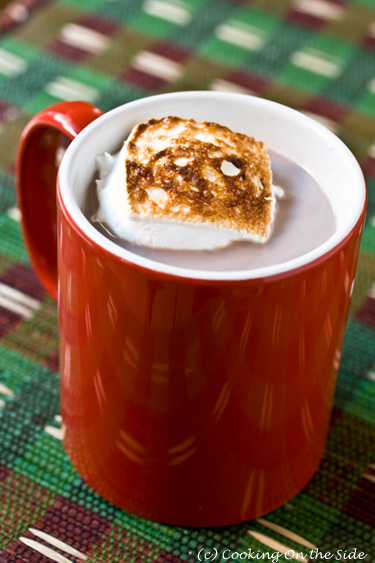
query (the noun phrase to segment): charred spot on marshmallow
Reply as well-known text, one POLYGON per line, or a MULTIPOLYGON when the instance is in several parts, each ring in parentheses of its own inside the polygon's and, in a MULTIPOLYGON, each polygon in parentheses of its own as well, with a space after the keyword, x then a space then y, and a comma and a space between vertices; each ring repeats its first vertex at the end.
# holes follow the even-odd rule
POLYGON ((269 237, 273 214, 274 198, 270 161, 264 144, 243 134, 233 132, 225 126, 209 122, 197 122, 192 119, 184 119, 177 117, 167 117, 159 119, 151 119, 134 127, 128 139, 125 167, 128 202, 132 217, 149 217, 212 225, 242 232, 244 237, 264 242, 269 237))

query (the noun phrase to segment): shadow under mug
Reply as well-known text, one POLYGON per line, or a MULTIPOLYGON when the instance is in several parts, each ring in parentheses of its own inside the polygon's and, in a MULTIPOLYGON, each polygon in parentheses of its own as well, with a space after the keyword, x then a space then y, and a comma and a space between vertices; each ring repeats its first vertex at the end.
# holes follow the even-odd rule
POLYGON ((359 164, 340 140, 314 120, 277 103, 239 94, 204 92, 184 92, 155 96, 132 102, 101 115, 101 111, 86 102, 64 102, 43 110, 28 123, 20 141, 17 166, 19 204, 22 212, 24 237, 34 268, 48 291, 58 298, 62 419, 66 452, 82 478, 106 499, 137 515, 170 524, 193 526, 227 525, 258 517, 285 503, 306 485, 317 469, 324 450, 366 208, 366 190, 359 164), (117 150, 135 123, 167 115, 214 121, 264 141, 268 147, 307 168, 330 197, 336 214, 336 232, 328 241, 302 257, 262 269, 228 272, 205 272, 168 266, 134 255, 97 232, 81 212, 85 193, 95 173, 94 156, 117 150), (56 165, 62 137, 71 139, 58 171, 56 216, 56 165))

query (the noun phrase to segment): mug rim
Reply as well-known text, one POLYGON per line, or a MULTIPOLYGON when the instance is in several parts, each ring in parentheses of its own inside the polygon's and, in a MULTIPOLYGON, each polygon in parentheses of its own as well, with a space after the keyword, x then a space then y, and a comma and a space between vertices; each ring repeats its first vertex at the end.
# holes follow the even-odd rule
POLYGON ((329 256, 349 238, 363 218, 367 204, 367 191, 363 172, 356 158, 347 146, 331 131, 317 121, 299 111, 279 103, 249 95, 229 92, 197 91, 184 91, 147 96, 121 105, 103 114, 88 125, 75 137, 66 150, 58 170, 58 198, 75 228, 91 242, 114 257, 147 270, 174 277, 207 281, 234 281, 288 276, 293 272, 309 269, 329 256), (338 229, 324 242, 308 252, 290 260, 262 267, 240 270, 202 270, 175 266, 147 258, 129 251, 103 235, 88 221, 70 189, 70 171, 76 150, 89 137, 94 134, 98 127, 125 111, 137 110, 146 104, 156 103, 160 100, 176 99, 193 101, 203 98, 217 100, 246 101, 261 109, 267 107, 299 120, 301 124, 313 130, 333 146, 340 150, 347 161, 346 165, 351 167, 355 180, 355 189, 359 191, 356 202, 345 228, 338 229))

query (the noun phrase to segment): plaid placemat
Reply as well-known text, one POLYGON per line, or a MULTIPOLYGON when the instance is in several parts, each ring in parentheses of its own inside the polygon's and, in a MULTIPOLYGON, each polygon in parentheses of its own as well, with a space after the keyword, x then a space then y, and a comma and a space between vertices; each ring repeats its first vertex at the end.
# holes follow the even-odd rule
POLYGON ((59 563, 132 562, 256 561, 325 560, 375 561, 375 106, 375 0, 23 0, 10 2, 0 14, 0 563, 21 562, 59 563), (284 506, 260 519, 223 529, 188 529, 162 525, 132 516, 103 500, 84 483, 71 465, 62 447, 59 409, 56 305, 36 281, 20 235, 19 213, 16 207, 14 166, 17 143, 23 127, 36 112, 58 100, 87 99, 106 111, 129 100, 161 92, 194 89, 229 90, 253 94, 284 103, 317 118, 335 132, 353 150, 366 176, 369 190, 369 206, 327 446, 320 470, 303 491, 284 506))

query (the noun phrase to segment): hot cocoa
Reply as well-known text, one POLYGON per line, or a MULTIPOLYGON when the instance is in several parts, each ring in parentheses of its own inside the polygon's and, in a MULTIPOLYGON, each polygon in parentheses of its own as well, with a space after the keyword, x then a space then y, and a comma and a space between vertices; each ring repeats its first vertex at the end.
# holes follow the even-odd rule
MULTIPOLYGON (((172 250, 157 249, 133 244, 111 232, 106 222, 95 220, 98 204, 95 180, 89 187, 85 201, 84 212, 86 216, 98 230, 115 242, 132 252, 158 262, 196 270, 224 271, 235 270, 245 270, 264 267, 284 262, 305 254, 324 243, 335 231, 335 218, 332 204, 313 176, 307 170, 278 153, 269 150, 273 175, 273 183, 282 188, 284 195, 278 201, 272 235, 268 241, 264 243, 245 241, 237 241, 224 248, 206 251, 172 250)), ((198 228, 194 225, 189 228, 198 228)))

